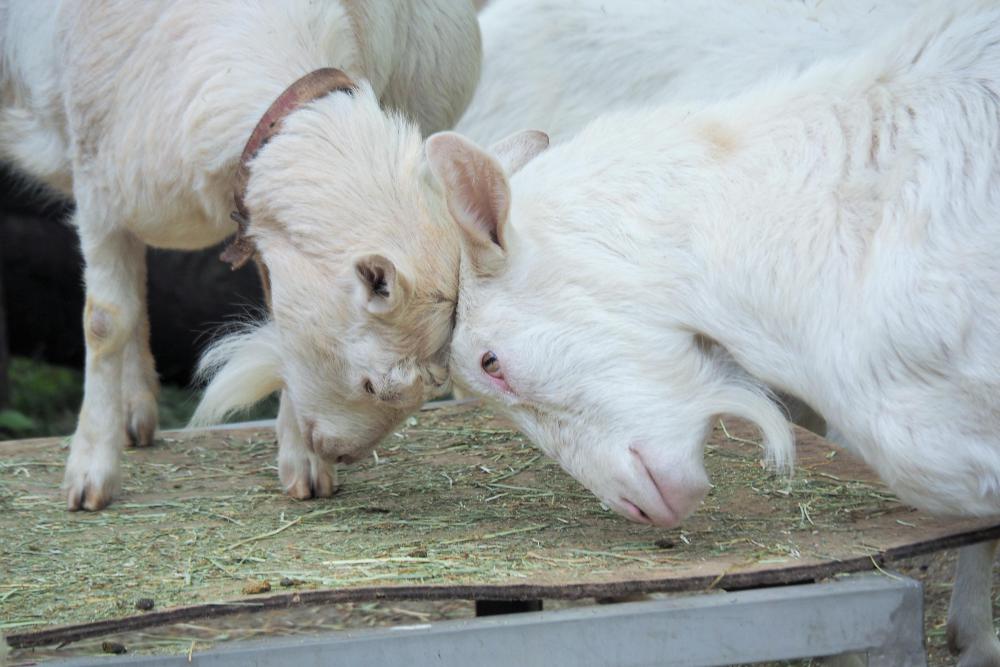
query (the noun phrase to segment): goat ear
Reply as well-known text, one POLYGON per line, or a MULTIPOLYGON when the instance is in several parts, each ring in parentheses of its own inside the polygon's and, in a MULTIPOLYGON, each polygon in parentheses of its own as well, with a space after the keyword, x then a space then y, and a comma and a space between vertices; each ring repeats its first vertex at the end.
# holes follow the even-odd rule
POLYGON ((385 315, 396 310, 406 301, 407 282, 390 259, 378 254, 369 254, 357 258, 354 262, 355 274, 358 280, 358 297, 361 304, 374 315, 385 315))
POLYGON ((525 130, 508 136, 491 146, 490 151, 497 159, 505 172, 508 176, 514 174, 535 157, 549 147, 550 139, 546 133, 535 130, 525 130))
POLYGON ((509 214, 510 196, 509 185, 499 161, 462 136, 451 132, 443 132, 430 136, 426 142, 425 149, 430 169, 443 187, 449 212, 475 246, 481 249, 504 250, 504 228, 509 214))

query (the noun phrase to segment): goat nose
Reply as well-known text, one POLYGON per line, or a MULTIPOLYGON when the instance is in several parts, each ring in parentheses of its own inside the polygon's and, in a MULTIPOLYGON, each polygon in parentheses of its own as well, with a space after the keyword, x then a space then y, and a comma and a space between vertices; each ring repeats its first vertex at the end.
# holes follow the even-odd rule
POLYGON ((707 481, 687 479, 670 474, 666 471, 655 469, 646 463, 639 448, 633 446, 628 449, 638 462, 639 477, 634 501, 622 498, 627 517, 642 523, 650 523, 662 527, 672 528, 678 525, 697 508, 709 488, 707 481))
POLYGON ((626 517, 638 523, 651 524, 653 523, 649 516, 640 508, 629 500, 622 498, 621 501, 626 513, 626 517))

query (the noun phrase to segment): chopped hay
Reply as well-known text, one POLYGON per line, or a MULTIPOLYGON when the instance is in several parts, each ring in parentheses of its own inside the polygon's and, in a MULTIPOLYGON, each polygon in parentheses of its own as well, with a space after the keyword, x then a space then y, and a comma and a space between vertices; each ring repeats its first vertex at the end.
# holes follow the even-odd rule
POLYGON ((709 588, 736 572, 772 570, 855 559, 850 569, 873 566, 887 549, 984 527, 987 523, 939 521, 902 506, 857 463, 819 438, 802 438, 797 473, 789 480, 762 467, 753 429, 737 420, 728 421, 728 434, 717 428, 707 447, 706 460, 714 486, 703 506, 682 528, 670 531, 632 524, 604 509, 590 493, 484 408, 456 407, 421 413, 381 444, 378 457, 341 471, 342 490, 333 498, 298 503, 282 493, 277 477, 274 431, 214 431, 167 433, 152 450, 128 450, 124 466, 125 489, 116 503, 99 513, 67 513, 59 489, 66 447, 53 439, 5 444, 0 466, 0 554, 6 575, 0 583, 0 629, 6 634, 139 614, 137 600, 151 600, 156 609, 244 599, 251 605, 260 598, 264 582, 278 582, 271 595, 294 591, 406 585, 513 584, 563 585, 636 580, 675 581, 657 590, 709 588))

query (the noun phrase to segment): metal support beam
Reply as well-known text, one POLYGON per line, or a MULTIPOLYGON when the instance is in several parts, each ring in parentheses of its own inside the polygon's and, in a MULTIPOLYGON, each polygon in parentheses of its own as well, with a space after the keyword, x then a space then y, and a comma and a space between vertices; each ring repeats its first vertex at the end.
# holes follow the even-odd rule
POLYGON ((115 664, 148 667, 221 667, 287 665, 311 667, 334 664, 379 667, 396 664, 445 666, 510 667, 604 667, 608 665, 630 667, 718 665, 832 655, 848 652, 868 652, 870 666, 924 667, 922 588, 915 580, 864 574, 833 582, 531 613, 339 633, 323 638, 303 640, 267 640, 195 654, 190 664, 185 656, 80 660, 61 663, 68 666, 115 664))

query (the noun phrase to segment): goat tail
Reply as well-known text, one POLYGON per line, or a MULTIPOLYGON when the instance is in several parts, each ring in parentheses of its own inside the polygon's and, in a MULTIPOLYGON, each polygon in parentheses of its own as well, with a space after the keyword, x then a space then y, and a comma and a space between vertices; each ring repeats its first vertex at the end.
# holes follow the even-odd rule
POLYGON ((220 422, 233 413, 250 407, 280 389, 282 384, 278 339, 278 332, 273 324, 267 323, 248 328, 226 336, 210 346, 200 360, 197 375, 198 381, 206 384, 201 400, 189 422, 189 426, 203 426, 220 422))

